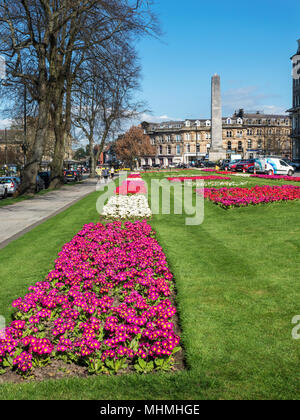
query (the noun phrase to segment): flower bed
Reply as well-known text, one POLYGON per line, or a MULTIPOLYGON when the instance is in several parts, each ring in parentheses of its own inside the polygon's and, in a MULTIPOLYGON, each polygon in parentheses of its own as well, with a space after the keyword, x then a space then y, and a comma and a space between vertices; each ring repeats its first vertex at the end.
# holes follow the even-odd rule
POLYGON ((129 176, 128 174, 128 179, 141 179, 141 175, 139 174, 130 174, 129 176))
POLYGON ((227 175, 228 174, 233 175, 237 175, 237 174, 236 172, 228 171, 216 171, 217 174, 227 175))
MULTIPOLYGON (((212 188, 208 188, 204 189, 204 197, 225 208, 246 206, 272 202, 296 200, 300 198, 300 187, 291 185, 275 186, 269 186, 256 186, 252 188, 222 188, 218 189, 212 188)), ((196 190, 197 194, 202 194, 201 190, 196 190)))
POLYGON ((115 194, 119 195, 138 194, 147 194, 147 189, 145 184, 143 180, 129 180, 131 179, 123 181, 122 185, 116 188, 115 193, 115 194))
POLYGON ((251 177, 259 178, 263 179, 280 180, 298 182, 300 182, 300 177, 296 177, 280 175, 270 175, 256 174, 252 174, 251 177))
POLYGON ((29 288, 29 293, 23 298, 18 298, 12 305, 16 309, 15 320, 0 334, 0 366, 8 371, 14 370, 24 374, 37 367, 45 366, 59 359, 72 364, 86 366, 90 373, 114 373, 135 368, 137 372, 145 373, 154 370, 169 370, 174 364, 174 354, 180 350, 179 345, 180 338, 175 332, 174 318, 176 310, 172 303, 173 277, 168 267, 165 255, 155 238, 151 226, 145 221, 132 223, 115 222, 104 226, 100 224, 88 224, 67 244, 63 248, 55 262, 55 269, 49 273, 46 279, 29 288))
POLYGON ((231 180, 231 178, 229 177, 211 176, 193 176, 189 177, 171 177, 167 178, 169 181, 174 182, 183 182, 186 180, 193 180, 191 181, 200 180, 205 180, 209 181, 216 180, 220 181, 231 180))
POLYGON ((122 195, 114 196, 110 198, 107 205, 105 205, 101 214, 104 217, 110 219, 125 219, 148 218, 152 216, 152 213, 147 200, 146 196, 137 194, 135 195, 128 195, 130 196, 122 195))

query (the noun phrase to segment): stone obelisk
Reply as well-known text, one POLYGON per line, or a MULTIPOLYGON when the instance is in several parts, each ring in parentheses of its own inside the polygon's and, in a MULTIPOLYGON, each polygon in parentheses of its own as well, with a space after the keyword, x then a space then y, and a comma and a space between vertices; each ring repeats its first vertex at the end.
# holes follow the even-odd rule
POLYGON ((212 125, 211 132, 211 138, 212 138, 210 151, 209 156, 209 160, 215 162, 221 159, 226 159, 226 152, 223 147, 222 130, 222 114, 221 93, 221 89, 220 76, 216 74, 212 78, 212 86, 211 109, 211 121, 212 125))

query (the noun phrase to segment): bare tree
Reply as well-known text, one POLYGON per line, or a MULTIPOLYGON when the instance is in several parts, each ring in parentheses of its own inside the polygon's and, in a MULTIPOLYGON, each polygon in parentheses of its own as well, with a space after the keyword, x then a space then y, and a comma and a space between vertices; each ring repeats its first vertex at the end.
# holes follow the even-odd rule
POLYGON ((91 177, 95 176, 96 164, 100 155, 103 151, 106 143, 112 133, 121 130, 122 123, 136 117, 139 112, 145 111, 143 103, 134 101, 133 94, 139 86, 140 70, 134 50, 124 43, 116 49, 110 55, 110 59, 103 63, 95 60, 86 68, 77 84, 76 100, 74 104, 73 115, 73 122, 76 127, 80 129, 89 142, 89 146, 91 167, 91 177))
POLYGON ((47 136, 50 114, 53 122, 56 139, 54 157, 52 165, 53 178, 58 180, 62 175, 63 152, 65 145, 65 139, 71 127, 71 106, 72 88, 77 70, 86 58, 86 52, 92 50, 92 46, 98 46, 98 52, 105 51, 109 43, 113 43, 121 33, 129 39, 134 34, 140 34, 150 32, 156 29, 152 14, 149 8, 150 2, 141 0, 1 0, 0 6, 0 53, 6 57, 9 82, 17 86, 26 85, 32 99, 36 101, 38 107, 37 126, 34 144, 23 173, 21 189, 21 193, 35 191, 35 180, 43 152, 43 146, 47 136))

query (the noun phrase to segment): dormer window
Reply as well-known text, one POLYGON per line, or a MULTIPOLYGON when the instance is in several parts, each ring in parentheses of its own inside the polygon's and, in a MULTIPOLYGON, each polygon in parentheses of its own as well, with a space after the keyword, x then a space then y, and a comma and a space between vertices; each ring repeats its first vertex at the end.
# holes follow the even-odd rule
POLYGON ((206 121, 206 126, 209 127, 211 126, 211 121, 209 120, 206 121))
POLYGON ((232 124, 232 122, 231 118, 228 118, 226 121, 227 124, 232 124))
POLYGON ((186 123, 186 127, 190 127, 191 125, 190 121, 187 120, 186 123))
POLYGON ((238 118, 237 120, 237 124, 243 124, 243 119, 242 118, 238 118))
POLYGON ((201 123, 198 119, 196 122, 196 126, 199 127, 201 126, 201 123))

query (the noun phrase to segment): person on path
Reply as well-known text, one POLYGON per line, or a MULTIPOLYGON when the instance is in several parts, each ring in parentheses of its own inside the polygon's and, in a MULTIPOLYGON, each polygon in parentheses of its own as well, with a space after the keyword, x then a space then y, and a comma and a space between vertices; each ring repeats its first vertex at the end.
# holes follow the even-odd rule
POLYGON ((111 171, 111 177, 113 181, 115 173, 114 167, 112 167, 110 173, 111 171))
POLYGON ((104 169, 103 171, 103 175, 105 182, 106 184, 109 176, 109 172, 108 169, 104 169))

